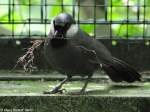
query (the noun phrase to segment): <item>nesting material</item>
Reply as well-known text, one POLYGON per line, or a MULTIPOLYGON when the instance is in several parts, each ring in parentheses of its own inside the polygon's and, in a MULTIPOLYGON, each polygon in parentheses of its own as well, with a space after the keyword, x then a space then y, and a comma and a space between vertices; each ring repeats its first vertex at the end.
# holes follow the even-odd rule
POLYGON ((18 66, 19 63, 22 67, 23 65, 23 69, 28 72, 31 72, 37 68, 34 64, 35 56, 36 52, 38 52, 38 48, 39 49, 43 48, 44 42, 44 40, 34 40, 36 41, 31 41, 32 45, 31 47, 27 48, 27 50, 23 56, 19 57, 16 65, 14 68, 16 68, 16 66, 18 66))

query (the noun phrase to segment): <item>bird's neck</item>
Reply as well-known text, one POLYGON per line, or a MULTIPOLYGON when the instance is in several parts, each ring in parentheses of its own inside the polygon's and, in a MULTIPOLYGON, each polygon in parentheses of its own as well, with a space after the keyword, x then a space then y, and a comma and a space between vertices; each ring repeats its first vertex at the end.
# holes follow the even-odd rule
POLYGON ((61 48, 67 45, 67 39, 62 39, 54 38, 50 40, 50 41, 52 48, 61 48))

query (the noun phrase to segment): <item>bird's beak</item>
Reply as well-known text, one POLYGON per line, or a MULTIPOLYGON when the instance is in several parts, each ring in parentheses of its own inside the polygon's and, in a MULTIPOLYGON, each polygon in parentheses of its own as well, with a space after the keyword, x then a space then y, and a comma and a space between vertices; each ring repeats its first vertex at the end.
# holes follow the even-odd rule
POLYGON ((56 30, 55 30, 54 34, 54 38, 62 39, 64 37, 62 33, 61 33, 56 30))
POLYGON ((58 35, 58 31, 56 30, 55 29, 54 36, 56 37, 58 35))

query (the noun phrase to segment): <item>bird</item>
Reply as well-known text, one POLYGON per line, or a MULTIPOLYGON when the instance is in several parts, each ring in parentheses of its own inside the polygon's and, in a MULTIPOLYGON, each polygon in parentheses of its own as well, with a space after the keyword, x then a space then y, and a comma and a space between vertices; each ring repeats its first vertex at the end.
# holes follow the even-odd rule
POLYGON ((141 76, 135 69, 125 62, 112 56, 112 55, 108 49, 101 42, 96 39, 89 36, 86 32, 82 30, 71 15, 67 13, 61 13, 52 19, 50 26, 50 30, 48 36, 45 40, 44 45, 44 51, 45 57, 47 61, 53 69, 66 76, 66 78, 60 82, 60 83, 50 90, 43 93, 48 94, 54 94, 59 92, 62 91, 62 86, 74 76, 77 76, 86 77, 86 79, 84 85, 80 91, 81 94, 85 92, 87 86, 93 75, 96 70, 100 68, 101 69, 109 76, 112 81, 119 82, 125 81, 130 83, 136 81, 141 81, 141 76))

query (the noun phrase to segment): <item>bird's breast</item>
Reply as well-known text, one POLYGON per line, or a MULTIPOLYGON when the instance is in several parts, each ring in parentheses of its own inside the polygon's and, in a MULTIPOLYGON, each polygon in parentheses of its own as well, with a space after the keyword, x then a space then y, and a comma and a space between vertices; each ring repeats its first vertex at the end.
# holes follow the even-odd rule
POLYGON ((70 74, 75 75, 79 74, 78 75, 82 74, 83 75, 92 74, 92 73, 94 70, 95 69, 93 65, 86 60, 86 59, 81 53, 78 49, 74 48, 74 46, 69 45, 69 42, 68 44, 62 47, 56 49, 56 48, 54 49, 50 44, 50 46, 46 48, 46 54, 48 61, 53 68, 62 73, 70 74))
POLYGON ((50 44, 52 48, 57 48, 55 49, 60 48, 61 48, 65 46, 66 44, 67 46, 67 40, 66 39, 62 39, 54 38, 55 39, 51 39, 50 44))

